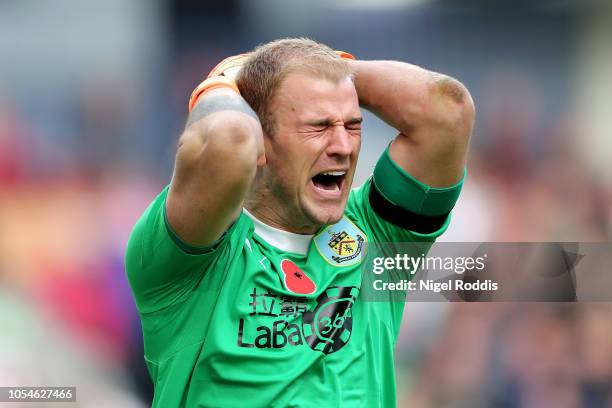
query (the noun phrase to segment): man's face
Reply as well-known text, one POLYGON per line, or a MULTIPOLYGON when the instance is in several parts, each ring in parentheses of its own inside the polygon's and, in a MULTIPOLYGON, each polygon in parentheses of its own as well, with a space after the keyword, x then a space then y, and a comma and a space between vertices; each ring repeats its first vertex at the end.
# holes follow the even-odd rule
POLYGON ((273 135, 265 136, 265 149, 267 164, 263 170, 263 180, 270 194, 267 198, 271 211, 279 215, 284 226, 296 232, 313 232, 322 225, 335 223, 342 217, 353 179, 361 141, 361 114, 356 90, 351 79, 347 77, 336 83, 307 74, 293 72, 285 78, 275 95, 271 108, 274 126, 273 135))

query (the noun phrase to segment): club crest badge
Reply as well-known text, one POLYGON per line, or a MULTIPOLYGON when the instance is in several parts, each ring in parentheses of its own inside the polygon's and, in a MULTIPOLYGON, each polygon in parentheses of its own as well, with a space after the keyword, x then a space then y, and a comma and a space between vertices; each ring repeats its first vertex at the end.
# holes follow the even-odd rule
POLYGON ((331 238, 328 244, 339 256, 343 257, 347 257, 353 255, 357 251, 358 247, 357 242, 354 237, 350 236, 346 231, 343 231, 338 233, 332 234, 331 238))
POLYGON ((364 244, 367 240, 366 235, 359 229, 347 218, 343 217, 338 223, 325 228, 315 237, 314 242, 317 249, 323 258, 334 266, 348 266, 360 263, 364 244))

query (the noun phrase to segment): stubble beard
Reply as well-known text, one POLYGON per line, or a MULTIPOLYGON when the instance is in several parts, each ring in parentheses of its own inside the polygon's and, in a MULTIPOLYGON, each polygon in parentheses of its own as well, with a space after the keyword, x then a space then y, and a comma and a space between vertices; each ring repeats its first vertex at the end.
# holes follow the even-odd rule
MULTIPOLYGON (((310 234, 317 232, 323 225, 332 224, 338 221, 342 218, 343 211, 337 210, 338 215, 329 214, 306 197, 304 192, 300 194, 287 186, 280 179, 265 179, 263 174, 258 174, 246 199, 244 205, 246 209, 263 222, 274 227, 295 233, 310 234)), ((346 205, 346 198, 342 204, 343 210, 346 205)))

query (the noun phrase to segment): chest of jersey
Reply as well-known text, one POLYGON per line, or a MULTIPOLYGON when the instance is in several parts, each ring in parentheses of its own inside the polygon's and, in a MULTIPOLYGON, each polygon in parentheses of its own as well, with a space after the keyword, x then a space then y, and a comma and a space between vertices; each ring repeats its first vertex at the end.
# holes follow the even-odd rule
POLYGON ((232 261, 218 297, 198 363, 205 368, 209 379, 219 378, 228 383, 251 384, 255 387, 266 387, 274 401, 295 401, 296 395, 306 395, 305 390, 322 390, 317 397, 326 403, 336 398, 347 401, 363 399, 364 386, 354 387, 367 379, 363 376, 367 369, 367 345, 372 342, 367 340, 369 305, 360 300, 361 272, 361 255, 367 238, 361 231, 323 231, 320 239, 314 238, 306 254, 286 252, 270 245, 256 234, 248 234, 241 251, 232 261), (328 244, 328 258, 319 246, 328 244), (338 257, 339 263, 331 257, 338 257))
POLYGON ((233 301, 221 303, 228 306, 227 312, 234 322, 235 346, 243 349, 264 350, 278 350, 296 348, 295 352, 316 354, 312 357, 332 354, 349 345, 354 328, 354 313, 358 313, 355 304, 359 298, 361 282, 361 258, 366 240, 365 234, 347 221, 343 221, 338 225, 327 228, 315 236, 306 254, 285 252, 269 245, 255 233, 246 239, 238 268, 229 275, 224 286, 231 289, 233 301))

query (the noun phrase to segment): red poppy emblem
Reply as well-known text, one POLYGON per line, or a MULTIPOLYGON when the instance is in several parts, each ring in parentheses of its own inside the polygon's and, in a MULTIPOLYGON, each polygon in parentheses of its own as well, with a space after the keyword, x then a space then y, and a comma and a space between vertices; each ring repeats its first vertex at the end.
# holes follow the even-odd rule
POLYGON ((281 269, 284 275, 284 280, 286 288, 294 293, 305 294, 312 294, 316 289, 314 282, 294 263, 287 259, 281 260, 281 269))

